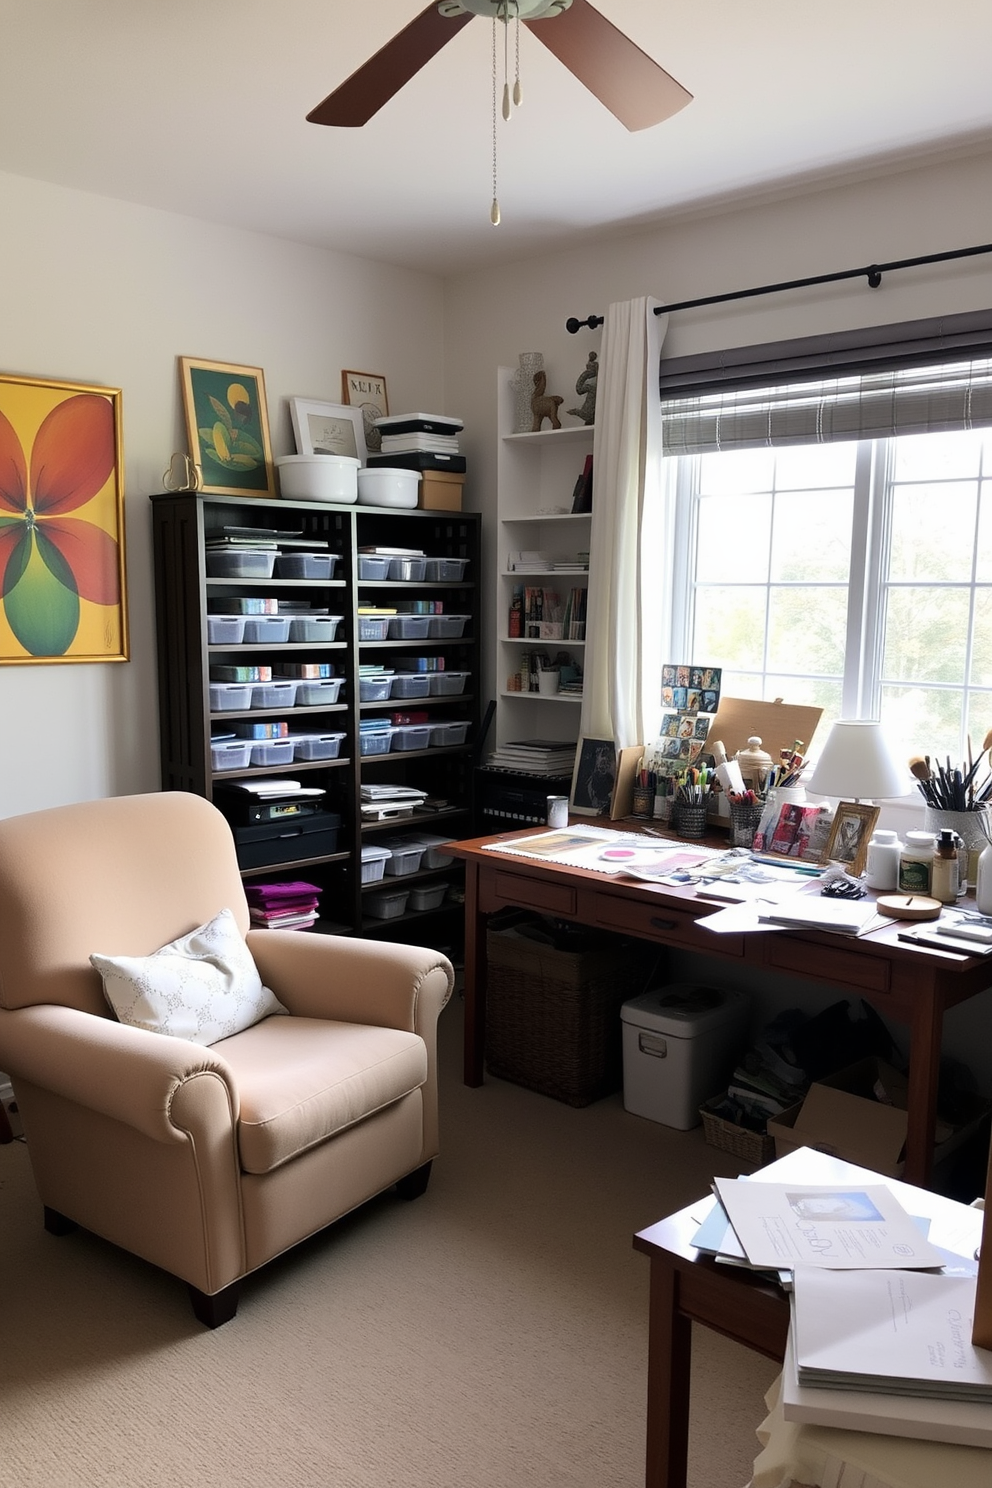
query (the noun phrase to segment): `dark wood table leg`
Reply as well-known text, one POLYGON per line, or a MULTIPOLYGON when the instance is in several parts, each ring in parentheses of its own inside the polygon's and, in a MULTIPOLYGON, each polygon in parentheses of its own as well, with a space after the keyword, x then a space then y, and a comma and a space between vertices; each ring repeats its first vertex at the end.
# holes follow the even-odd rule
POLYGON ((486 996, 486 920, 479 910, 479 865, 470 859, 465 862, 465 951, 464 955, 465 1009, 463 1059, 463 1079, 466 1086, 477 1087, 484 1083, 486 996))
POLYGON ((932 1172, 938 1082, 942 1037, 942 1011, 939 991, 932 985, 914 1004, 911 1019, 908 1082, 908 1117, 904 1181, 922 1187, 928 1187, 932 1172))
POLYGON ((686 1488, 688 1448, 692 1323, 678 1311, 679 1276, 676 1268, 659 1256, 651 1256, 650 1268, 649 1339, 645 1488, 686 1488))

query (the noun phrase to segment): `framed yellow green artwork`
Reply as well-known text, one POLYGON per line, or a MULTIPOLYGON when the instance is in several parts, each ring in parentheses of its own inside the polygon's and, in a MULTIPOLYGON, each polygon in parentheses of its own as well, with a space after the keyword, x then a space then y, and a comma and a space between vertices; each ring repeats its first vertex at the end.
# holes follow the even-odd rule
POLYGON ((265 497, 276 495, 263 372, 259 368, 186 357, 180 357, 181 390, 191 457, 200 472, 201 490, 207 493, 265 497))
POLYGON ((125 576, 121 394, 119 389, 0 374, 0 663, 128 661, 128 639, 125 576))

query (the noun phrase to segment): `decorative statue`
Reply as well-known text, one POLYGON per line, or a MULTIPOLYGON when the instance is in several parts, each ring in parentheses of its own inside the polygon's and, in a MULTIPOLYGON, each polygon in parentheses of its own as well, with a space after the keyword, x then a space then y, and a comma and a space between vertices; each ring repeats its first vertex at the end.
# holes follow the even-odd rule
POLYGON ((559 396, 546 394, 547 377, 545 370, 538 370, 533 377, 534 391, 531 401, 532 418, 531 432, 537 432, 541 429, 544 418, 548 418, 553 429, 561 429, 558 410, 564 400, 559 396))
POLYGON ((575 392, 584 398, 579 407, 567 410, 569 414, 579 417, 585 425, 593 425, 595 417, 595 406, 598 371, 597 352, 589 352, 586 366, 577 380, 575 386, 575 392))

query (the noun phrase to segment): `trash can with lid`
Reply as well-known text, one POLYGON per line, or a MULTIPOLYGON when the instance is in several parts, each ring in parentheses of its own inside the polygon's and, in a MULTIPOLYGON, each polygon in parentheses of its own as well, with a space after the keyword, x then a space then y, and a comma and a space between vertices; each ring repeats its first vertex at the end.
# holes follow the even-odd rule
POLYGON ((708 1098, 724 1088, 747 1042, 749 1001, 746 994, 733 990, 721 990, 689 984, 668 984, 622 1004, 623 1035, 624 1106, 629 1112, 683 1131, 700 1124, 699 1106, 708 1098))

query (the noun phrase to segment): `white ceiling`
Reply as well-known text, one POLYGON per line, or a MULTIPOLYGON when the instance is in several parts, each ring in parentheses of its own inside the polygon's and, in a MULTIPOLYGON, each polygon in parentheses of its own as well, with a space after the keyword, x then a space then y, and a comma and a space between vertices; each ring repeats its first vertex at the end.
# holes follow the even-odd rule
POLYGON ((596 0, 597 7, 695 95, 674 119, 630 135, 529 32, 520 36, 524 107, 499 133, 501 226, 491 226, 491 25, 475 18, 364 129, 339 131, 305 123, 305 114, 423 8, 424 0, 0 0, 0 170, 441 273, 524 256, 621 225, 651 222, 672 211, 807 179, 869 169, 905 155, 992 145, 992 2, 984 0, 694 0, 596 0))

